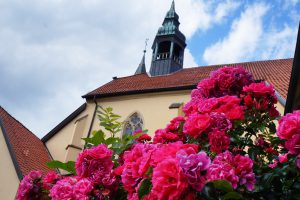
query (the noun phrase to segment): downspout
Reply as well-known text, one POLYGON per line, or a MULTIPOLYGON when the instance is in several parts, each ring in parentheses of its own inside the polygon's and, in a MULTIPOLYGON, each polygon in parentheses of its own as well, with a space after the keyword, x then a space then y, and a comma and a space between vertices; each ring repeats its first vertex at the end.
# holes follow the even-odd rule
POLYGON ((88 133, 87 138, 89 138, 91 134, 92 128, 95 118, 98 106, 96 99, 96 96, 94 96, 93 101, 95 105, 95 107, 92 120, 91 121, 91 122, 88 133))

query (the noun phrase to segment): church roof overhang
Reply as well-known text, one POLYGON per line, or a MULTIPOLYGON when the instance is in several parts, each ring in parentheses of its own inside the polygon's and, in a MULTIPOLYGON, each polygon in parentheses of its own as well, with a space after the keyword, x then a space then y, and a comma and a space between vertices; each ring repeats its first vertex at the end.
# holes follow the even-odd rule
POLYGON ((252 73, 255 80, 263 80, 267 81, 274 86, 277 92, 281 95, 283 99, 286 99, 293 59, 284 59, 261 61, 227 64, 188 68, 166 75, 152 77, 145 73, 121 78, 117 78, 81 97, 88 99, 109 97, 136 94, 159 92, 185 90, 195 88, 199 81, 209 76, 210 72, 215 70, 224 66, 241 66, 252 73))
POLYGON ((195 84, 191 85, 181 86, 174 87, 160 88, 147 89, 139 90, 128 91, 112 93, 104 94, 88 95, 81 96, 84 98, 89 99, 110 97, 119 96, 129 95, 144 94, 150 93, 167 92, 175 91, 190 90, 195 89, 197 85, 195 84))
POLYGON ((52 160, 51 156, 46 147, 41 140, 5 110, 0 106, 0 128, 2 133, 9 152, 11 158, 15 168, 17 175, 20 180, 32 170, 40 170, 46 173, 52 171, 54 171, 46 166, 46 163, 52 160))

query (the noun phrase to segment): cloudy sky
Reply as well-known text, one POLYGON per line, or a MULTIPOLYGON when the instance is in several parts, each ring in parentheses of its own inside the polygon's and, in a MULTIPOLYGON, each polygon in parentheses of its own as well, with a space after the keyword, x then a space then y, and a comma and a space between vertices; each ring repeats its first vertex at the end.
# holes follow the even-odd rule
MULTIPOLYGON (((149 38, 148 52, 154 37, 167 11, 170 7, 171 0, 28 0, 0 0, 0 105, 3 107, 38 136, 42 137, 85 101, 81 96, 111 80, 113 76, 126 76, 134 73, 141 59, 145 39, 149 38)), ((180 28, 187 38, 187 48, 185 52, 185 67, 192 67, 216 64, 293 57, 300 15, 300 0, 208 0, 176 0, 176 10, 180 17, 181 24, 180 28)), ((147 53, 146 64, 149 70, 151 54, 147 53)))

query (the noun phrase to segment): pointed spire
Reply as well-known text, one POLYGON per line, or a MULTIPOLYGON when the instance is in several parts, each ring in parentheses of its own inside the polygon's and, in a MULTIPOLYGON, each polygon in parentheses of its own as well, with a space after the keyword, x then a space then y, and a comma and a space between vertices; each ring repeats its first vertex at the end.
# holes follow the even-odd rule
POLYGON ((171 5, 170 12, 171 10, 175 12, 175 4, 174 0, 173 0, 171 5))
POLYGON ((145 52, 140 63, 135 73, 135 75, 138 74, 146 73, 145 58, 145 52))
POLYGON ((147 38, 145 41, 145 48, 143 52, 143 56, 141 61, 135 73, 135 75, 138 74, 146 73, 145 57, 147 45, 147 43, 149 39, 147 38))

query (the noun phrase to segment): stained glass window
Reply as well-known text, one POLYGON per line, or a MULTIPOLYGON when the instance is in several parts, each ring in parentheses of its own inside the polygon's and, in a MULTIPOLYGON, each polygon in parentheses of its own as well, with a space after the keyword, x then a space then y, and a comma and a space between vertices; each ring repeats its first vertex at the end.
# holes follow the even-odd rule
POLYGON ((132 134, 137 131, 143 129, 143 120, 141 116, 141 115, 136 112, 134 113, 129 117, 128 118, 125 122, 124 125, 123 134, 132 134))

